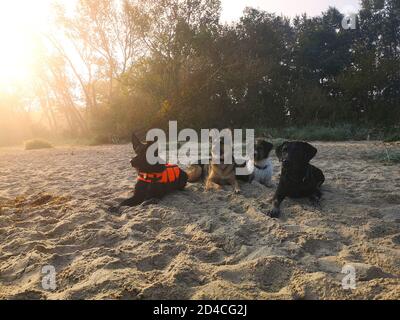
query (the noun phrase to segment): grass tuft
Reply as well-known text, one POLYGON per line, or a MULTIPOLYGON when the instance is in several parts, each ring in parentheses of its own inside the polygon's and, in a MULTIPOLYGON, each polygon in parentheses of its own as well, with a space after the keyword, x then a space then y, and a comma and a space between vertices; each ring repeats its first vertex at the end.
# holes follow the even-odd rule
POLYGON ((376 161, 382 163, 386 165, 393 165, 400 164, 400 150, 386 149, 383 151, 379 151, 371 153, 365 154, 364 158, 368 160, 376 161))

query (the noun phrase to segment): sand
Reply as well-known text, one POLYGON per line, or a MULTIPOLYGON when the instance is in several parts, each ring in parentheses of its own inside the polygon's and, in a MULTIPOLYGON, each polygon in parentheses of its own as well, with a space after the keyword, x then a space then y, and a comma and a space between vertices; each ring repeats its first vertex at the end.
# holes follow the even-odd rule
MULTIPOLYGON (((126 209, 121 216, 109 215, 107 207, 130 195, 136 176, 129 166, 131 146, 63 147, 48 150, 26 151, 19 149, 0 149, 0 298, 5 299, 400 299, 400 165, 388 166, 366 159, 365 153, 384 149, 383 143, 373 142, 344 143, 314 143, 320 151, 312 163, 324 170, 327 178, 321 207, 313 207, 307 199, 284 201, 282 218, 277 221, 266 216, 274 190, 242 183, 242 195, 234 195, 229 186, 222 191, 206 193, 202 184, 190 184, 185 191, 171 195, 159 202, 126 209), (356 270, 356 290, 345 290, 342 286, 342 267, 352 264, 356 270), (42 268, 47 265, 55 266, 56 290, 45 290, 42 286, 42 268)), ((279 163, 274 155, 273 160, 276 167, 275 182, 279 171, 279 163)))

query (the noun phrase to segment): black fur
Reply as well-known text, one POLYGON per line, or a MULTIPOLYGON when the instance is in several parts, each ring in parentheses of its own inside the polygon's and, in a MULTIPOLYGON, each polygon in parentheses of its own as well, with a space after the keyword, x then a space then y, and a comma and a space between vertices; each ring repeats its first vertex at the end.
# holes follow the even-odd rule
POLYGON ((314 202, 318 202, 322 195, 320 188, 325 180, 323 172, 319 169, 308 162, 317 154, 317 149, 308 143, 295 141, 296 142, 286 142, 277 148, 276 151, 277 156, 282 163, 282 167, 280 179, 278 187, 273 199, 273 204, 274 206, 269 216, 276 218, 280 216, 280 206, 282 202, 286 197, 297 198, 308 197, 314 202))
POLYGON ((273 148, 273 144, 268 142, 265 140, 261 139, 257 139, 255 144, 254 155, 254 160, 256 161, 260 161, 268 158, 270 153, 271 152, 273 148))
MULTIPOLYGON (((266 141, 266 140, 262 139, 258 139, 255 141, 254 152, 254 160, 257 162, 268 158, 273 148, 273 144, 266 141)), ((251 183, 252 182, 254 178, 254 174, 249 174, 247 175, 237 175, 238 180, 251 183)), ((236 167, 243 168, 247 166, 246 162, 241 164, 241 165, 237 164, 235 160, 236 166, 236 167)))
MULTIPOLYGON (((180 169, 180 174, 178 179, 171 183, 150 183, 138 180, 135 186, 134 195, 130 198, 123 201, 119 206, 110 208, 112 212, 118 212, 121 207, 127 206, 131 207, 139 205, 148 200, 153 199, 159 199, 172 192, 178 190, 183 190, 186 186, 188 177, 187 173, 180 169)), ((131 161, 131 165, 136 169, 138 173, 163 173, 166 169, 166 165, 162 164, 161 161, 154 165, 148 163, 146 155, 149 148, 153 146, 155 142, 151 142, 141 143, 134 133, 132 136, 132 143, 136 156, 131 161)), ((158 156, 158 150, 154 153, 158 156)))

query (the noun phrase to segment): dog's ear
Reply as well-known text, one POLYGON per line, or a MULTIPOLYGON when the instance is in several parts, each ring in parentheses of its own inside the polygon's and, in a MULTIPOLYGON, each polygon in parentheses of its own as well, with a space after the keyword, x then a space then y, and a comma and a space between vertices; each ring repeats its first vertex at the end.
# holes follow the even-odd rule
POLYGON ((132 135, 131 139, 134 151, 137 153, 143 145, 140 141, 135 134, 136 133, 132 133, 132 135))
POLYGON ((282 162, 282 150, 284 146, 289 142, 287 141, 283 143, 276 148, 276 154, 280 162, 281 160, 282 162))
POLYGON ((306 161, 309 162, 310 160, 314 158, 317 153, 317 149, 315 147, 310 144, 306 142, 302 142, 302 147, 304 151, 306 161))
POLYGON ((146 145, 146 150, 149 151, 150 149, 150 153, 152 150, 155 157, 159 157, 159 140, 157 136, 156 138, 155 136, 154 141, 147 141, 145 145, 146 145))
POLYGON ((265 152, 266 150, 266 154, 268 157, 273 148, 273 144, 269 142, 265 141, 264 140, 265 152))

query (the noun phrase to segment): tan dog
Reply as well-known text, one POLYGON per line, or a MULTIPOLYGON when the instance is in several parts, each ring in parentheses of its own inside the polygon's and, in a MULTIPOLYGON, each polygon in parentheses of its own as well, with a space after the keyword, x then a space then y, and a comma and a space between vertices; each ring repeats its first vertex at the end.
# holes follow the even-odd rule
POLYGON ((231 141, 225 143, 223 138, 219 142, 219 147, 214 145, 211 152, 211 163, 208 165, 196 164, 189 167, 187 171, 189 182, 198 182, 203 176, 206 180, 206 191, 213 190, 221 190, 223 185, 232 185, 236 194, 240 193, 240 188, 236 176, 236 166, 233 160, 233 149, 231 141), (227 162, 231 164, 225 164, 225 158, 227 162))

